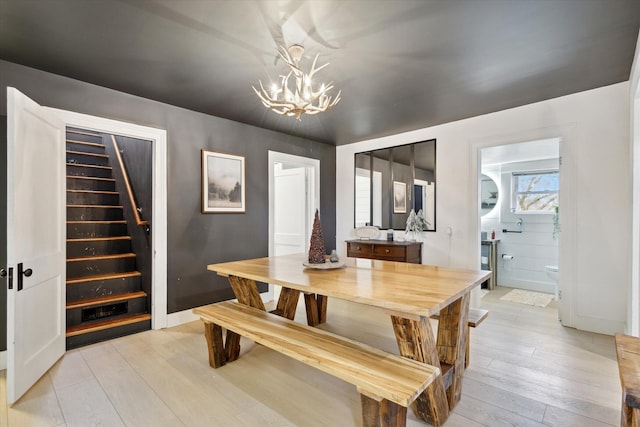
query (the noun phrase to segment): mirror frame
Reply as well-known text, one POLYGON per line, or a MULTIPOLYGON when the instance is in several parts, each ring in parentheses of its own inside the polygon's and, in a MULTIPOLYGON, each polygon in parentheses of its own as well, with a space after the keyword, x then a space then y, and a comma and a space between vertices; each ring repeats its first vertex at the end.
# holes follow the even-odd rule
MULTIPOLYGON (((432 176, 433 194, 433 222, 432 227, 423 231, 435 232, 437 228, 436 213, 436 202, 437 142, 434 138, 417 142, 361 152, 354 154, 354 227, 358 227, 356 223, 357 215, 357 183, 358 169, 368 169, 371 177, 371 170, 388 174, 388 184, 381 188, 382 193, 380 202, 383 213, 380 213, 380 224, 374 224, 373 193, 374 179, 369 179, 369 225, 374 225, 382 229, 405 230, 406 219, 409 215, 411 210, 415 208, 416 201, 413 192, 416 182, 416 164, 424 163, 415 159, 416 145, 423 143, 433 143, 433 158, 428 160, 429 164, 433 164, 432 176), (401 165, 408 168, 408 174, 413 185, 411 190, 405 192, 406 213, 394 206, 394 166, 401 165), (401 162, 394 162, 397 153, 409 147, 409 151, 404 153, 406 158, 401 162), (389 164, 376 170, 373 165, 375 159, 385 161, 389 164), (363 162, 358 160, 358 155, 366 155, 364 162, 368 167, 358 167, 363 162), (402 215, 403 219, 394 220, 394 216, 402 215), (398 226, 401 221, 402 229, 398 226)), ((425 170, 431 172, 431 168, 425 170)))

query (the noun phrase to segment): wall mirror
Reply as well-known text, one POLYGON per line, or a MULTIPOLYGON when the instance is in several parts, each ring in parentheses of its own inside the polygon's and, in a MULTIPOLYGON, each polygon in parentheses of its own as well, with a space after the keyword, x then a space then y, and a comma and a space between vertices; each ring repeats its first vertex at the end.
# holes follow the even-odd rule
POLYGON ((436 139, 355 154, 355 214, 354 223, 355 227, 373 225, 383 229, 405 230, 406 221, 412 209, 416 212, 422 209, 429 224, 425 231, 436 231, 435 200, 436 153, 436 139))
POLYGON ((492 211, 495 207, 497 203, 499 195, 499 191, 496 182, 490 177, 482 173, 481 178, 481 187, 480 189, 481 193, 480 197, 481 201, 481 208, 480 213, 482 217, 492 211))

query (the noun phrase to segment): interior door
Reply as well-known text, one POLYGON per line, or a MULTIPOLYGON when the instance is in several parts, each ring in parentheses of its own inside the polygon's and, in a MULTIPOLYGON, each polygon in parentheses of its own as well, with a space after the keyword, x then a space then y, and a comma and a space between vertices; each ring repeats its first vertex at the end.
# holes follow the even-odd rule
POLYGON ((304 253, 306 249, 307 214, 306 209, 307 200, 306 195, 306 167, 296 167, 294 168, 277 168, 274 172, 274 189, 276 202, 274 206, 274 245, 275 255, 284 255, 296 253, 304 253))
POLYGON ((8 88, 7 167, 7 263, 13 274, 7 294, 7 403, 13 404, 65 353, 65 223, 66 219, 64 123, 52 113, 44 109, 14 88, 8 88))

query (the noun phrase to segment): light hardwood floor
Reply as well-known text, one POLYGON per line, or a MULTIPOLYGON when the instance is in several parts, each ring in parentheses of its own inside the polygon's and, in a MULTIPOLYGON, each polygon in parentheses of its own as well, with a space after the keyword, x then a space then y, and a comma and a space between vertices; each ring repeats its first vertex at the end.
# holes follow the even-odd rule
MULTIPOLYGON (((243 339, 241 359, 217 370, 210 369, 201 323, 195 322, 160 331, 150 331, 70 351, 18 402, 10 408, 6 406, 4 370, 0 374, 0 426, 107 426, 344 426, 361 425, 359 396, 354 387, 319 371, 243 339)), ((548 308, 539 308, 498 300, 508 289, 499 287, 481 299, 482 307, 490 310, 489 318, 471 333, 471 364, 465 374, 462 399, 445 425, 450 427, 498 426, 594 426, 619 425, 620 390, 613 337, 578 331, 560 326, 553 302, 548 308)), ((395 341, 388 316, 374 309, 330 299, 327 329, 397 353, 395 341)), ((409 411, 407 426, 424 426, 409 411)), ((296 320, 306 321, 300 304, 296 320)))

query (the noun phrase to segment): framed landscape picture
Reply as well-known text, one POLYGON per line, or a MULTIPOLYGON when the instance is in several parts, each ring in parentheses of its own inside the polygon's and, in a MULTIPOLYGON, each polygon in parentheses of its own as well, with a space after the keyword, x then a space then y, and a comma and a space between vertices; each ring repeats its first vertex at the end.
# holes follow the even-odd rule
POLYGON ((202 213, 245 213, 245 160, 243 156, 232 155, 202 150, 202 213))
POLYGON ((393 213, 406 213, 406 184, 403 182, 394 181, 393 184, 394 205, 393 213))

